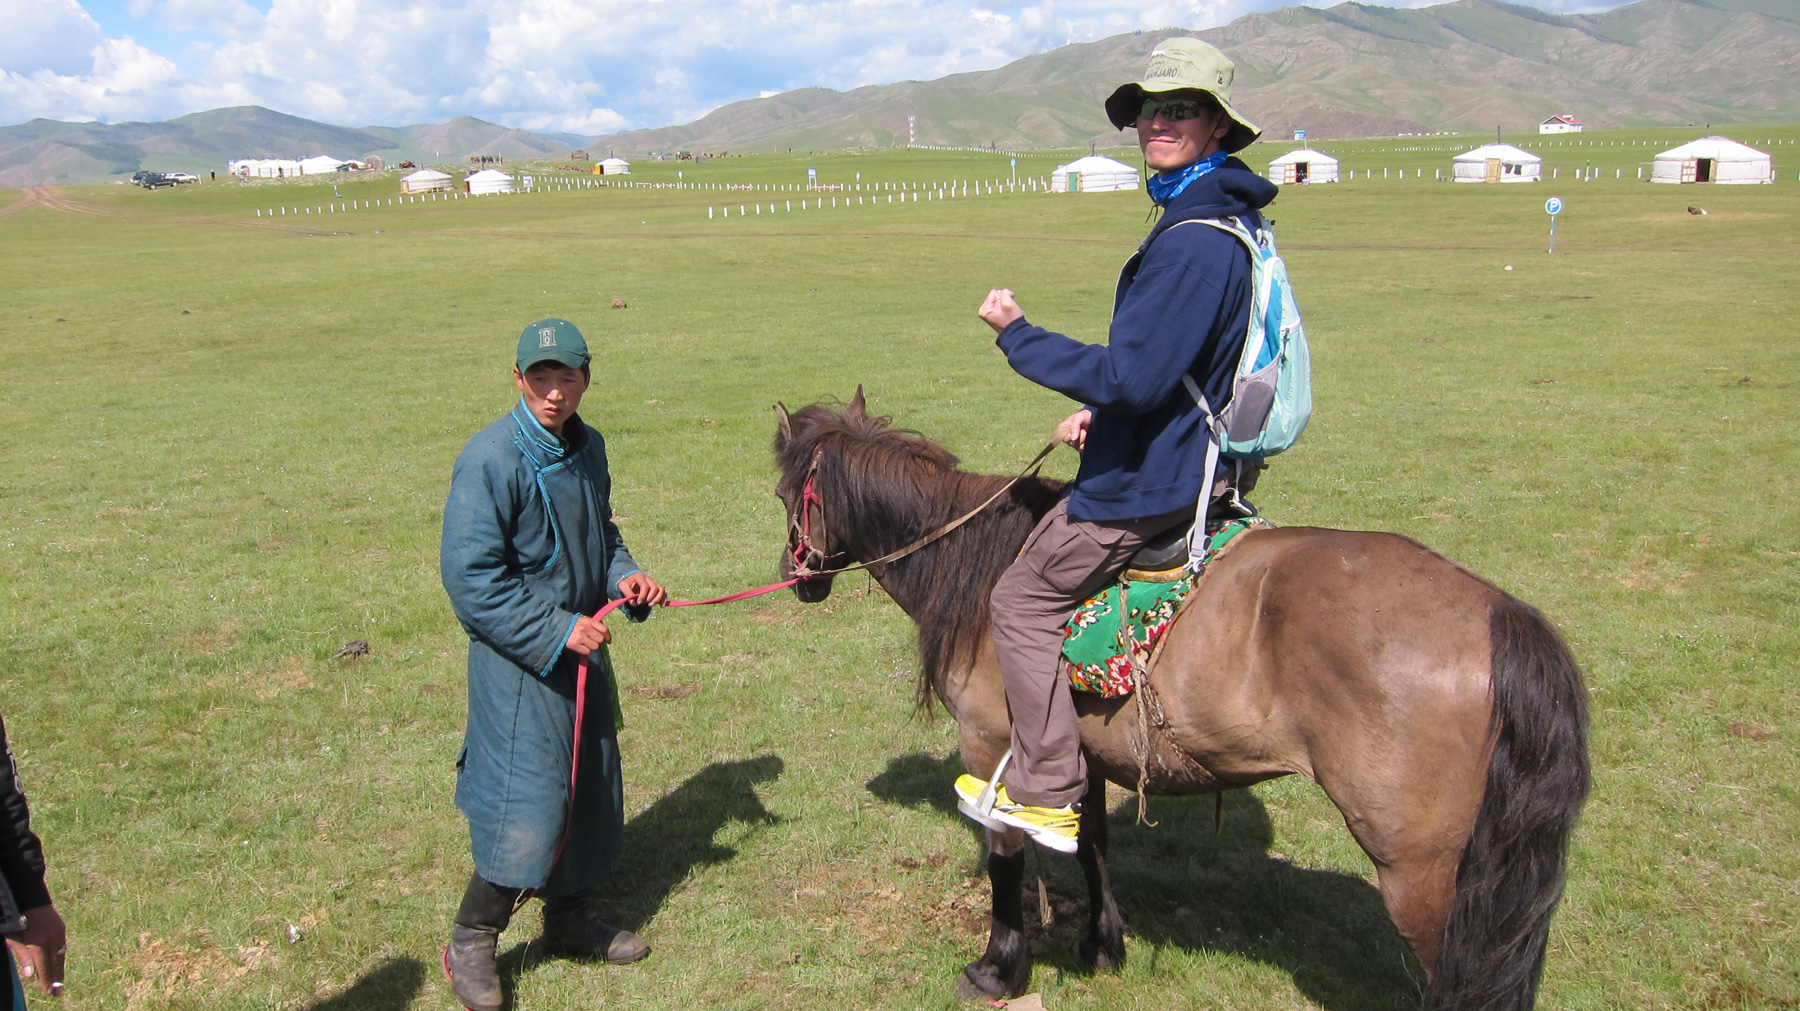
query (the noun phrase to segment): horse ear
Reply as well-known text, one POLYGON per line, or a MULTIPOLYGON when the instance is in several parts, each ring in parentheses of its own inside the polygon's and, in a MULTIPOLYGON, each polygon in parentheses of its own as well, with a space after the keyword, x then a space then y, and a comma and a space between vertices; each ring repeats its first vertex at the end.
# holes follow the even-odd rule
POLYGON ((866 403, 863 386, 859 384, 853 398, 847 408, 846 413, 866 417, 866 403))
POLYGON ((779 437, 783 444, 793 439, 790 415, 784 405, 779 402, 775 405, 775 411, 777 416, 779 437))

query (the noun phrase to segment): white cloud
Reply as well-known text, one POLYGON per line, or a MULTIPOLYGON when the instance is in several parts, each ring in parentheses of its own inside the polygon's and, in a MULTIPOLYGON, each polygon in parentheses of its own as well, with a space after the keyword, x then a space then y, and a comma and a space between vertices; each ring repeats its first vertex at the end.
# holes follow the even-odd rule
POLYGON ((4 32, 0 32, 0 70, 29 75, 39 70, 58 75, 77 75, 91 64, 92 50, 101 40, 100 26, 76 0, 8 0, 4 32))
MULTIPOLYGON (((127 38, 100 39, 101 27, 73 0, 6 0, 24 6, 31 42, 0 43, 0 107, 11 114, 87 118, 165 117, 226 104, 256 103, 298 115, 350 125, 421 123, 464 113, 527 129, 587 133, 684 122, 731 101, 807 86, 848 88, 995 67, 1030 53, 1126 31, 1177 25, 1197 29, 1223 24, 1247 11, 1277 6, 1281 0, 1154 0, 1126 7, 1113 0, 1040 0, 1019 5, 974 6, 950 0, 641 0, 272 0, 266 11, 245 0, 127 0, 184 45, 180 53, 153 53, 127 38), (172 55, 191 61, 178 70, 172 55)), ((1545 6, 1574 6, 1584 0, 1541 0, 1545 6)))
POLYGON ((183 106, 206 108, 228 103, 215 100, 226 93, 203 91, 183 81, 174 63, 127 38, 103 40, 90 51, 88 72, 77 74, 60 74, 44 68, 24 75, 10 70, 0 75, 0 105, 19 120, 37 117, 76 121, 162 118, 170 107, 191 111, 183 106))

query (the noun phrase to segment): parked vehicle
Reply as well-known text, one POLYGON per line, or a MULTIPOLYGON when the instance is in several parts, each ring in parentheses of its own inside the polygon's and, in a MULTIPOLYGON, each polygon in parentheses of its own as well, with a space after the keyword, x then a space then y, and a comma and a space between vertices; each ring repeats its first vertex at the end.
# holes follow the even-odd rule
POLYGON ((184 172, 175 172, 173 173, 166 173, 164 177, 178 184, 189 183, 196 183, 200 181, 198 176, 184 172))

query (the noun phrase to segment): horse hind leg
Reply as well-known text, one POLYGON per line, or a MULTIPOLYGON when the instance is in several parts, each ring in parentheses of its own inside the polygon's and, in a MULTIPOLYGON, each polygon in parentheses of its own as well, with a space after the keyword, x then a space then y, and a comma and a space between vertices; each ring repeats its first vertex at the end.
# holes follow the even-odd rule
POLYGON ((1078 964, 1096 971, 1117 971, 1123 968, 1125 961, 1124 924, 1116 904, 1106 863, 1108 832, 1106 801, 1106 781, 1103 776, 1091 771, 1081 817, 1077 859, 1084 873, 1087 887, 1089 920, 1087 933, 1077 940, 1074 954, 1078 964))
POLYGON ((957 998, 966 1001, 983 1001, 1017 997, 1024 993, 1030 981, 1032 962, 1023 922, 1024 839, 1021 830, 1010 829, 1004 832, 988 831, 988 869, 992 893, 990 936, 982 957, 966 966, 954 987, 957 998))
POLYGON ((1458 860, 1455 852, 1405 854, 1395 861, 1377 865, 1377 876, 1384 905, 1397 930, 1414 953, 1429 978, 1434 974, 1445 925, 1455 899, 1458 860))

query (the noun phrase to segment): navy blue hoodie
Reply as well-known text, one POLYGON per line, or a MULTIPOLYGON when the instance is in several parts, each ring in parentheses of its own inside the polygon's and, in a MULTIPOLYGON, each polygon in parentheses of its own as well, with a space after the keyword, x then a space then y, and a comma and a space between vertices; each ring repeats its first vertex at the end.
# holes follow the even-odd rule
POLYGON ((1105 522, 1147 517, 1195 506, 1205 484, 1206 435, 1201 413, 1180 379, 1191 372, 1216 413, 1229 401, 1232 379, 1247 331, 1251 297, 1251 268, 1248 252, 1234 236, 1206 225, 1167 230, 1179 221, 1239 216, 1253 232, 1260 224, 1259 210, 1273 199, 1278 189, 1233 157, 1220 168, 1199 178, 1177 197, 1121 271, 1107 345, 1089 345, 1018 319, 998 334, 997 343, 1019 375, 1084 403, 1093 413, 1079 470, 1070 494, 1068 514, 1078 519, 1105 522))

